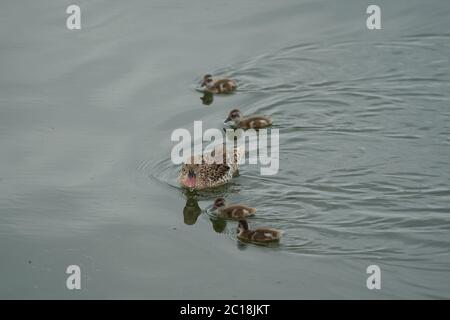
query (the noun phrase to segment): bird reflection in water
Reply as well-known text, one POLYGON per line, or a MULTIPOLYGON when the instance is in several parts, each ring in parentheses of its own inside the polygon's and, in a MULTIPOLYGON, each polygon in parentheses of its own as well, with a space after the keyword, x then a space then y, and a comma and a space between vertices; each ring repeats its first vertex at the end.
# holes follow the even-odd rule
MULTIPOLYGON (((198 194, 194 191, 187 191, 183 192, 186 197, 186 203, 183 209, 184 224, 189 225, 194 225, 197 221, 198 217, 203 212, 198 203, 198 194)), ((221 233, 225 231, 227 224, 226 220, 222 218, 218 217, 214 215, 209 215, 209 218, 212 224, 213 230, 218 233, 221 233)))
POLYGON ((186 191, 185 194, 187 200, 183 210, 184 223, 188 225, 194 225, 202 211, 198 204, 197 196, 194 192, 186 191))
POLYGON ((220 217, 210 217, 210 222, 211 220, 214 231, 218 233, 222 233, 225 231, 227 224, 226 220, 220 217))
POLYGON ((213 103, 214 99, 213 93, 209 91, 205 90, 204 93, 204 95, 199 99, 201 99, 203 104, 206 105, 211 105, 213 103))

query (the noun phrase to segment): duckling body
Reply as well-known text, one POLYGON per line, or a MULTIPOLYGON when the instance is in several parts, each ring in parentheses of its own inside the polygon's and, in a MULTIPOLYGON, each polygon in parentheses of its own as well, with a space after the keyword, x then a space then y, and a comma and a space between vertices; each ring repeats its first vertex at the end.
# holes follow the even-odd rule
POLYGON ((191 189, 203 189, 215 187, 228 183, 237 172, 241 153, 241 148, 235 148, 227 152, 225 144, 216 146, 213 152, 209 154, 200 155, 192 157, 188 163, 184 163, 180 171, 178 181, 184 187, 191 189))
POLYGON ((233 122, 235 127, 243 129, 255 129, 264 128, 272 125, 272 119, 267 116, 257 116, 243 117, 242 113, 237 109, 233 109, 230 113, 228 117, 224 122, 233 122))
POLYGON ((201 86, 206 88, 204 89, 215 94, 219 94, 230 93, 236 90, 237 86, 236 82, 234 80, 228 79, 222 79, 214 80, 210 74, 208 74, 204 76, 203 81, 201 86))
POLYGON ((238 124, 239 127, 243 129, 255 129, 264 128, 269 126, 272 124, 272 120, 268 117, 262 116, 253 116, 251 117, 245 118, 241 120, 238 124))
POLYGON ((237 237, 242 241, 246 242, 250 242, 258 244, 267 244, 277 242, 280 240, 282 233, 281 231, 269 228, 258 228, 254 230, 249 230, 248 224, 246 220, 240 220, 239 222, 238 233, 237 237))
POLYGON ((219 215, 224 218, 229 219, 237 220, 249 217, 254 215, 257 209, 240 204, 234 204, 228 206, 224 208, 219 208, 218 211, 219 215))
POLYGON ((241 204, 226 204, 225 199, 223 198, 217 198, 214 203, 213 208, 217 210, 218 216, 227 219, 237 220, 241 220, 254 215, 257 209, 241 204))

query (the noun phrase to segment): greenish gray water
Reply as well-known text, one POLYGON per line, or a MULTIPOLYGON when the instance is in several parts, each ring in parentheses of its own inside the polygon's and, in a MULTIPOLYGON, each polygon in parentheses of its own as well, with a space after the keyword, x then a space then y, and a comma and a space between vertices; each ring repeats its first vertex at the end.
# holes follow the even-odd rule
POLYGON ((77 1, 82 10, 82 31, 70 31, 65 28, 66 8, 71 1, 3 1, 0 12, 0 254, 0 298, 233 298, 272 298, 276 299, 325 298, 450 298, 450 166, 450 64, 449 1, 307 1, 303 0, 189 1, 127 1, 77 1), (260 176, 258 166, 242 166, 240 174, 229 186, 188 198, 175 183, 178 167, 170 164, 171 134, 175 128, 192 128, 193 120, 201 120, 210 127, 219 129, 229 110, 237 105, 246 114, 258 113, 271 114, 280 133, 280 172, 275 176, 260 176), (252 226, 272 226, 286 231, 279 248, 240 245, 234 235, 236 224, 215 222, 204 210, 218 194, 232 201, 257 206, 259 214, 250 222, 252 226), (236 95, 216 98, 206 107, 194 89, 204 72, 234 77, 240 85, 236 95), (382 7, 382 31, 368 31, 365 25, 367 5, 378 4, 382 7), (68 291, 65 286, 67 265, 80 265, 82 274, 82 290, 68 291), (378 264, 382 272, 382 290, 366 289, 366 266, 378 264))

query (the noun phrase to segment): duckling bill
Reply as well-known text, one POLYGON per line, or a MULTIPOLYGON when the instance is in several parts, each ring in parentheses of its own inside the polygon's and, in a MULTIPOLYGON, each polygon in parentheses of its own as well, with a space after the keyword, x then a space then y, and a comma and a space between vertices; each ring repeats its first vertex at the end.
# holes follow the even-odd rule
POLYGON ((256 116, 244 117, 241 112, 237 109, 233 109, 229 114, 228 118, 225 121, 225 123, 233 123, 235 127, 243 129, 255 129, 264 128, 272 125, 272 119, 267 116, 256 116))
POLYGON ((224 198, 220 197, 214 201, 213 210, 217 210, 218 216, 226 219, 239 220, 249 217, 254 215, 257 209, 240 204, 227 204, 224 198))

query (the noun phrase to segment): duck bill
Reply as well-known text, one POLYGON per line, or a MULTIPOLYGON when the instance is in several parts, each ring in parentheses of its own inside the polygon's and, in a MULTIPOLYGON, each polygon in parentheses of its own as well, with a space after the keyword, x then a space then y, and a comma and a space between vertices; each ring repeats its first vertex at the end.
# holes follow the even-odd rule
POLYGON ((227 117, 224 122, 227 123, 231 121, 231 118, 229 117, 227 117))
POLYGON ((186 186, 190 188, 195 188, 196 184, 196 178, 194 177, 192 178, 188 178, 186 181, 186 186))
POLYGON ((185 181, 185 185, 190 188, 195 188, 196 184, 196 177, 195 173, 189 172, 187 179, 185 181))

